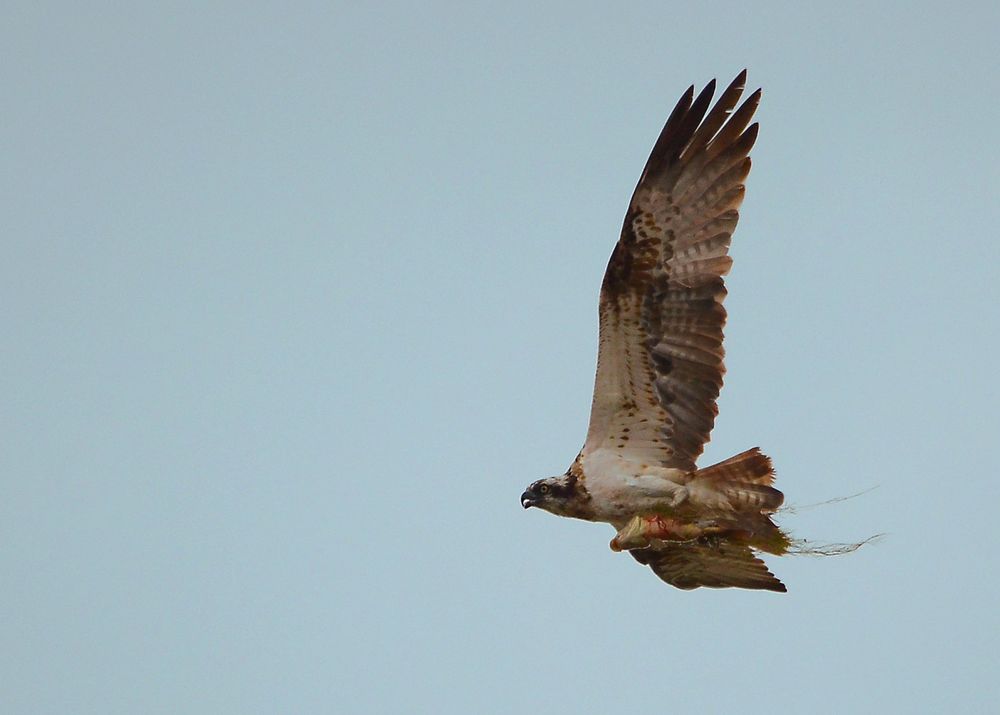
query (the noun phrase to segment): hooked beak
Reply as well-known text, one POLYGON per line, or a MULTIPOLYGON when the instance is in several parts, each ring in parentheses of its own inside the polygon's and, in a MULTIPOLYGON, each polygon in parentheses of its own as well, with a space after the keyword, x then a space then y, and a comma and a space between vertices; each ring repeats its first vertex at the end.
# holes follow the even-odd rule
POLYGON ((536 502, 532 495, 526 490, 521 496, 521 504, 524 509, 534 506, 536 502))

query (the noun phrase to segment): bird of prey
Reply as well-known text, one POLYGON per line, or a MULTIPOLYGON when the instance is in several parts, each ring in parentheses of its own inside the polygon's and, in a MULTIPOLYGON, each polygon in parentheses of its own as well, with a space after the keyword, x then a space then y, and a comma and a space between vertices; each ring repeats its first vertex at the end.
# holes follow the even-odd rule
POLYGON ((775 487, 772 463, 757 447, 700 470, 696 466, 714 423, 723 376, 724 281, 732 262, 728 252, 751 165, 749 154, 758 134, 758 124, 750 122, 761 98, 759 88, 739 104, 747 76, 744 69, 712 105, 714 79, 695 98, 693 85, 680 98, 656 141, 630 201, 619 240, 607 266, 600 294, 598 363, 589 427, 583 448, 565 474, 532 483, 520 497, 523 508, 538 507, 553 514, 612 524, 618 530, 610 548, 627 551, 664 581, 680 589, 736 587, 784 592, 786 588, 755 553, 783 554, 791 543, 771 518, 784 499, 775 487))

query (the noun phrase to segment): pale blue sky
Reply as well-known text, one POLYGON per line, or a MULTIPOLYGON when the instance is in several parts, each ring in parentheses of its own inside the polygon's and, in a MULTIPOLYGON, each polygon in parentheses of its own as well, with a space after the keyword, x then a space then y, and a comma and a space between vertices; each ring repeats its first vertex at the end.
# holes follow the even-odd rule
POLYGON ((997 244, 1000 118, 996 4, 844 3, 423 4, 253 3, 9 3, 0 16, 2 88, 0 412, 0 711, 5 713, 780 712, 995 712, 1000 705, 997 535, 997 244), (852 501, 784 517, 797 536, 844 541, 888 531, 889 539, 844 559, 771 559, 789 594, 672 589, 608 545, 611 528, 520 509, 517 498, 528 481, 564 471, 584 439, 595 358, 597 289, 632 187, 665 116, 687 84, 730 80, 743 66, 764 95, 747 199, 733 246, 727 382, 706 463, 758 444, 773 457, 789 503, 805 504, 880 486, 852 501))

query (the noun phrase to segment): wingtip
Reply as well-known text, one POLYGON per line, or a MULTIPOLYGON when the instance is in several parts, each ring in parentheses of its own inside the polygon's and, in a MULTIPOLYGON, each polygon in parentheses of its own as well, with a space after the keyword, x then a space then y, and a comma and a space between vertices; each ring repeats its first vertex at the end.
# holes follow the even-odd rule
POLYGON ((747 70, 743 69, 730 83, 727 89, 727 92, 731 92, 735 91, 740 92, 746 87, 747 74, 747 70))
MULTIPOLYGON (((738 111, 743 112, 749 111, 752 114, 760 104, 762 94, 762 90, 759 88, 744 99, 738 111)), ((750 115, 747 115, 748 120, 750 115)))

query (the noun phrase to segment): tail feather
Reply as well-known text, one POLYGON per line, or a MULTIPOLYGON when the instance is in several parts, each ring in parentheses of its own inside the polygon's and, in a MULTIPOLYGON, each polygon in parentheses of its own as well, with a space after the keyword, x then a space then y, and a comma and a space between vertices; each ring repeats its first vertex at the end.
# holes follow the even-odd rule
POLYGON ((695 481, 702 481, 711 483, 714 489, 723 494, 736 508, 766 512, 772 512, 780 507, 784 499, 783 493, 771 486, 775 478, 772 461, 757 448, 753 448, 695 473, 695 481))
POLYGON ((758 446, 716 464, 697 471, 696 477, 709 480, 723 482, 735 482, 756 484, 770 486, 776 477, 771 459, 762 453, 758 446))

